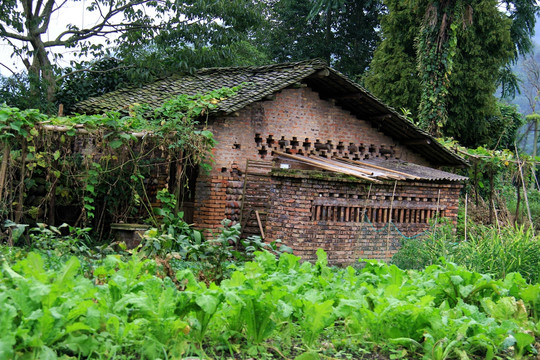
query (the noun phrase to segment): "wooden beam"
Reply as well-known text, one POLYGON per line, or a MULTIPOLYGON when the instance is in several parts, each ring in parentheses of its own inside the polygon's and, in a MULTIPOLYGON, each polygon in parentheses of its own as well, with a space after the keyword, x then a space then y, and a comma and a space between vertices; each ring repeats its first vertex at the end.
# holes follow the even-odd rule
POLYGON ((391 114, 384 114, 386 115, 376 116, 375 116, 368 118, 368 121, 381 122, 383 122, 389 120, 393 117, 391 114))
POLYGON ((389 169, 383 167, 368 163, 349 159, 342 158, 341 160, 343 161, 350 162, 354 164, 362 165, 364 166, 386 171, 400 175, 401 175, 409 179, 416 180, 420 179, 419 177, 403 172, 395 170, 389 169))
POLYGON ((407 146, 422 145, 427 145, 431 144, 431 140, 429 139, 418 139, 416 140, 409 141, 407 142, 403 142, 403 145, 407 146))
POLYGON ((349 175, 368 181, 378 183, 382 182, 376 179, 371 178, 363 174, 358 171, 351 170, 333 165, 327 164, 323 162, 307 157, 289 154, 274 150, 274 154, 285 157, 301 161, 308 164, 321 169, 349 175))
POLYGON ((336 101, 347 100, 359 100, 363 98, 364 98, 364 94, 360 93, 356 93, 352 94, 348 94, 334 97, 336 101))
POLYGON ((330 71, 328 69, 324 69, 319 71, 312 76, 320 78, 328 77, 330 75, 330 71))

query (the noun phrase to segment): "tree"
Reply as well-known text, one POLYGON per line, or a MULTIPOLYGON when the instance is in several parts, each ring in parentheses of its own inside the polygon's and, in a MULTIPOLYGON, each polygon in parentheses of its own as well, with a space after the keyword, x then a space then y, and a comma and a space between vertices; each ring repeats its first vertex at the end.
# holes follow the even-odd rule
POLYGON ((526 98, 529 106, 530 114, 526 117, 528 125, 520 140, 527 140, 529 137, 529 133, 532 133, 532 156, 537 157, 538 153, 539 131, 540 115, 536 113, 536 107, 539 101, 540 93, 540 65, 536 58, 536 54, 532 54, 524 60, 522 65, 525 77, 522 88, 522 92, 526 98))
MULTIPOLYGON (((31 84, 35 84, 44 81, 48 100, 53 102, 57 85, 56 70, 54 62, 61 55, 54 50, 63 47, 77 49, 81 55, 103 56, 112 52, 123 59, 153 59, 148 54, 168 48, 172 53, 176 49, 204 50, 246 38, 250 28, 259 22, 260 14, 252 0, 215 0, 210 7, 205 0, 194 0, 179 2, 172 0, 92 0, 85 10, 99 14, 99 19, 94 25, 82 28, 72 25, 53 39, 45 39, 44 35, 50 27, 51 16, 65 5, 76 0, 65 0, 61 2, 54 0, 5 0, 2 5, 3 10, 0 14, 0 38, 12 45, 14 54, 22 58, 26 66, 31 84), (98 38, 106 39, 104 44, 98 44, 93 41, 98 38)), ((35 85, 32 90, 37 91, 35 85)))
POLYGON ((377 30, 379 25, 378 18, 383 9, 381 1, 377 0, 318 0, 314 2, 310 0, 275 0, 269 3, 269 19, 266 26, 259 32, 258 39, 268 54, 269 58, 278 62, 303 60, 318 57, 322 58, 337 69, 352 77, 362 74, 368 66, 379 39, 377 30))
POLYGON ((403 1, 387 0, 388 13, 381 22, 384 39, 375 54, 366 84, 374 93, 389 103, 408 108, 416 113, 424 127, 436 135, 454 136, 468 146, 479 145, 489 140, 487 118, 500 115, 493 95, 504 68, 516 58, 518 54, 528 51, 530 47, 530 35, 533 30, 537 7, 534 0, 525 0, 498 2, 494 0, 481 0, 403 1), (413 92, 407 95, 393 93, 388 87, 413 92), (506 12, 500 11, 500 5, 507 5, 506 12))

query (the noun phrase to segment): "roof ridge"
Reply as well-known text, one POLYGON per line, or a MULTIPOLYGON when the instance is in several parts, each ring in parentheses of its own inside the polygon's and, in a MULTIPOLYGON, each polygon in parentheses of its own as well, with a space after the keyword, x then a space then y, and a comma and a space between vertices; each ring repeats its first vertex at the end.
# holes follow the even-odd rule
POLYGON ((294 62, 288 62, 259 66, 242 66, 220 67, 216 67, 202 68, 194 72, 195 75, 204 75, 210 73, 226 71, 228 72, 235 71, 240 71, 265 72, 277 69, 284 68, 292 68, 303 65, 311 65, 316 68, 324 68, 329 66, 326 61, 320 58, 315 58, 306 60, 294 62))

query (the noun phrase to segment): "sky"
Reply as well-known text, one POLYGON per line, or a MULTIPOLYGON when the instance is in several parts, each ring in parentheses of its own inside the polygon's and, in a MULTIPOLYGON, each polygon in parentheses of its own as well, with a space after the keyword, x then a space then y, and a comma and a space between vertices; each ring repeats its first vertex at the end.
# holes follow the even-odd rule
MULTIPOLYGON (((79 28, 91 26, 96 23, 99 19, 96 13, 85 10, 91 0, 82 0, 80 1, 68 1, 57 11, 52 16, 49 31, 45 35, 44 39, 52 39, 66 29, 67 24, 77 25, 79 28)), ((5 65, 0 67, 0 74, 7 76, 13 74, 5 66, 15 72, 19 72, 25 69, 21 59, 17 57, 12 57, 12 47, 4 41, 0 39, 0 64, 5 65)), ((63 59, 58 60, 57 63, 63 67, 69 66, 71 60, 80 59, 76 55, 77 49, 67 49, 57 46, 54 50, 63 55, 63 59)), ((536 25, 536 33, 533 41, 540 46, 540 19, 538 19, 536 25)))
MULTIPOLYGON (((42 37, 46 40, 53 39, 63 31, 65 30, 68 24, 76 25, 80 28, 90 26, 96 23, 99 18, 96 13, 87 11, 86 6, 91 2, 88 0, 83 0, 79 1, 69 1, 57 11, 52 14, 51 21, 48 32, 42 37)), ((12 47, 4 41, 0 40, 0 63, 5 65, 15 72, 19 72, 25 69, 21 59, 17 57, 12 57, 12 47)), ((63 59, 58 60, 58 64, 63 67, 69 66, 71 60, 77 59, 76 53, 77 49, 66 49, 61 47, 57 47, 53 50, 63 55, 63 59)), ((3 66, 0 66, 0 74, 7 76, 13 74, 3 66)))

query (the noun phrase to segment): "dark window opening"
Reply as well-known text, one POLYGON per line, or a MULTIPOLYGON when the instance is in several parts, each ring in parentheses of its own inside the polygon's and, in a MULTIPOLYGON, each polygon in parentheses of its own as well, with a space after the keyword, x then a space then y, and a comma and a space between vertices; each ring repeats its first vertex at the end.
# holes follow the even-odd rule
POLYGON ((177 197, 177 207, 179 211, 184 213, 184 220, 188 223, 193 223, 194 205, 195 198, 196 182, 199 175, 199 166, 190 164, 189 160, 185 163, 181 164, 179 169, 175 163, 171 164, 171 168, 169 185, 169 189, 173 189, 174 193, 177 197), (178 182, 178 177, 180 178, 178 182))

